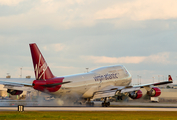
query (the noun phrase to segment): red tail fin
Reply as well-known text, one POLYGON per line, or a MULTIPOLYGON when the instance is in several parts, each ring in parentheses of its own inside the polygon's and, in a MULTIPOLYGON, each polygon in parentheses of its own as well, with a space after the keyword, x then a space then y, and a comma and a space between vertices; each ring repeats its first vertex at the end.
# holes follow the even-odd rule
POLYGON ((42 55, 40 51, 35 43, 31 44, 28 45, 30 45, 32 60, 33 60, 33 64, 36 78, 37 80, 48 79, 53 78, 54 76, 51 71, 42 55))

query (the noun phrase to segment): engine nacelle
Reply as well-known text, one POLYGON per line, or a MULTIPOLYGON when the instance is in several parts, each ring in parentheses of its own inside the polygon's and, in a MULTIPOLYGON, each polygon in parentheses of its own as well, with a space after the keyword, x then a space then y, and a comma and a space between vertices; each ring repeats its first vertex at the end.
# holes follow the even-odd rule
POLYGON ((140 90, 136 91, 132 91, 134 92, 129 93, 129 97, 133 99, 138 99, 142 97, 142 91, 140 90))
POLYGON ((158 97, 161 93, 161 92, 160 88, 156 87, 151 87, 153 88, 149 91, 147 91, 147 94, 152 97, 158 97))
POLYGON ((18 90, 8 89, 7 92, 8 93, 12 95, 19 95, 23 93, 23 91, 18 90))

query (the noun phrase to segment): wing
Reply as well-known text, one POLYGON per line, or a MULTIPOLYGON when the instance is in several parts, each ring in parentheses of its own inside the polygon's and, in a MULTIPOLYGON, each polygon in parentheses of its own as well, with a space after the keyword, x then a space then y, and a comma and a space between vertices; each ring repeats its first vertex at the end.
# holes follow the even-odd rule
POLYGON ((93 99, 102 98, 106 97, 110 97, 115 96, 117 92, 122 93, 130 92, 139 90, 141 88, 139 87, 134 87, 130 86, 132 87, 128 86, 107 86, 107 87, 99 91, 94 92, 93 97, 93 99))
POLYGON ((154 86, 166 84, 173 83, 173 81, 171 75, 168 75, 168 81, 166 81, 155 83, 143 84, 144 85, 132 86, 135 87, 142 87, 140 88, 151 86, 153 85, 154 86))
POLYGON ((7 89, 19 90, 26 91, 30 91, 34 90, 32 86, 32 83, 34 79, 22 78, 0 78, 0 84, 4 85, 4 88, 7 89))
POLYGON ((93 97, 93 99, 107 97, 115 96, 117 92, 122 93, 129 93, 131 92, 140 90, 140 88, 145 88, 148 92, 151 88, 151 86, 163 85, 164 84, 173 83, 173 81, 171 75, 168 76, 168 81, 166 81, 155 83, 144 84, 135 86, 108 86, 99 91, 94 92, 93 97))
MULTIPOLYGON (((0 78, 0 84, 4 85, 4 88, 8 89, 19 90, 26 91, 30 91, 34 90, 33 87, 33 83, 34 79, 22 78, 0 78)), ((48 87, 53 87, 58 85, 67 84, 65 83, 69 83, 72 81, 65 81, 67 82, 63 82, 51 84, 40 85, 47 88, 48 87)))

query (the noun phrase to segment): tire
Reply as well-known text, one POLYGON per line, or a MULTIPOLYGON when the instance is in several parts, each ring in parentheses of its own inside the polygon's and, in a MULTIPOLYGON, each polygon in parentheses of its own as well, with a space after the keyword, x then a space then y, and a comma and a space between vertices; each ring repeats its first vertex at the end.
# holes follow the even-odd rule
POLYGON ((91 107, 94 107, 94 102, 91 102, 91 107))
POLYGON ((108 108, 110 106, 110 102, 107 102, 108 108))
POLYGON ((105 107, 104 103, 102 103, 102 107, 105 107))

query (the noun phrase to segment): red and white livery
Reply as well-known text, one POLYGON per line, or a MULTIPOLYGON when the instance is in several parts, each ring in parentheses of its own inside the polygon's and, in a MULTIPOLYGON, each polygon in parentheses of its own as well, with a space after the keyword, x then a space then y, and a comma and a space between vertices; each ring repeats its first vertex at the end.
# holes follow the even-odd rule
POLYGON ((21 94, 23 90, 29 91, 34 89, 43 92, 47 93, 54 96, 73 96, 77 94, 77 98, 85 99, 87 101, 86 104, 88 106, 92 106, 95 104, 89 100, 99 98, 104 98, 104 102, 102 104, 103 108, 105 106, 109 106, 111 102, 107 101, 107 97, 118 95, 118 98, 122 99, 120 95, 126 93, 128 93, 130 98, 134 99, 138 99, 142 97, 142 93, 140 89, 140 88, 144 88, 147 90, 147 94, 152 97, 156 97, 160 95, 162 91, 157 87, 153 87, 158 85, 171 83, 173 82, 171 76, 169 75, 168 81, 166 81, 141 85, 133 86, 130 85, 132 80, 131 74, 128 71, 123 65, 118 65, 101 67, 85 73, 78 74, 58 77, 54 76, 46 62, 43 56, 35 43, 31 44, 30 45, 31 53, 34 69, 36 79, 35 80, 31 79, 25 80, 26 79, 22 79, 20 80, 24 82, 20 82, 19 83, 20 79, 0 79, 0 84, 4 84, 5 88, 8 88, 7 92, 13 95, 21 94))

